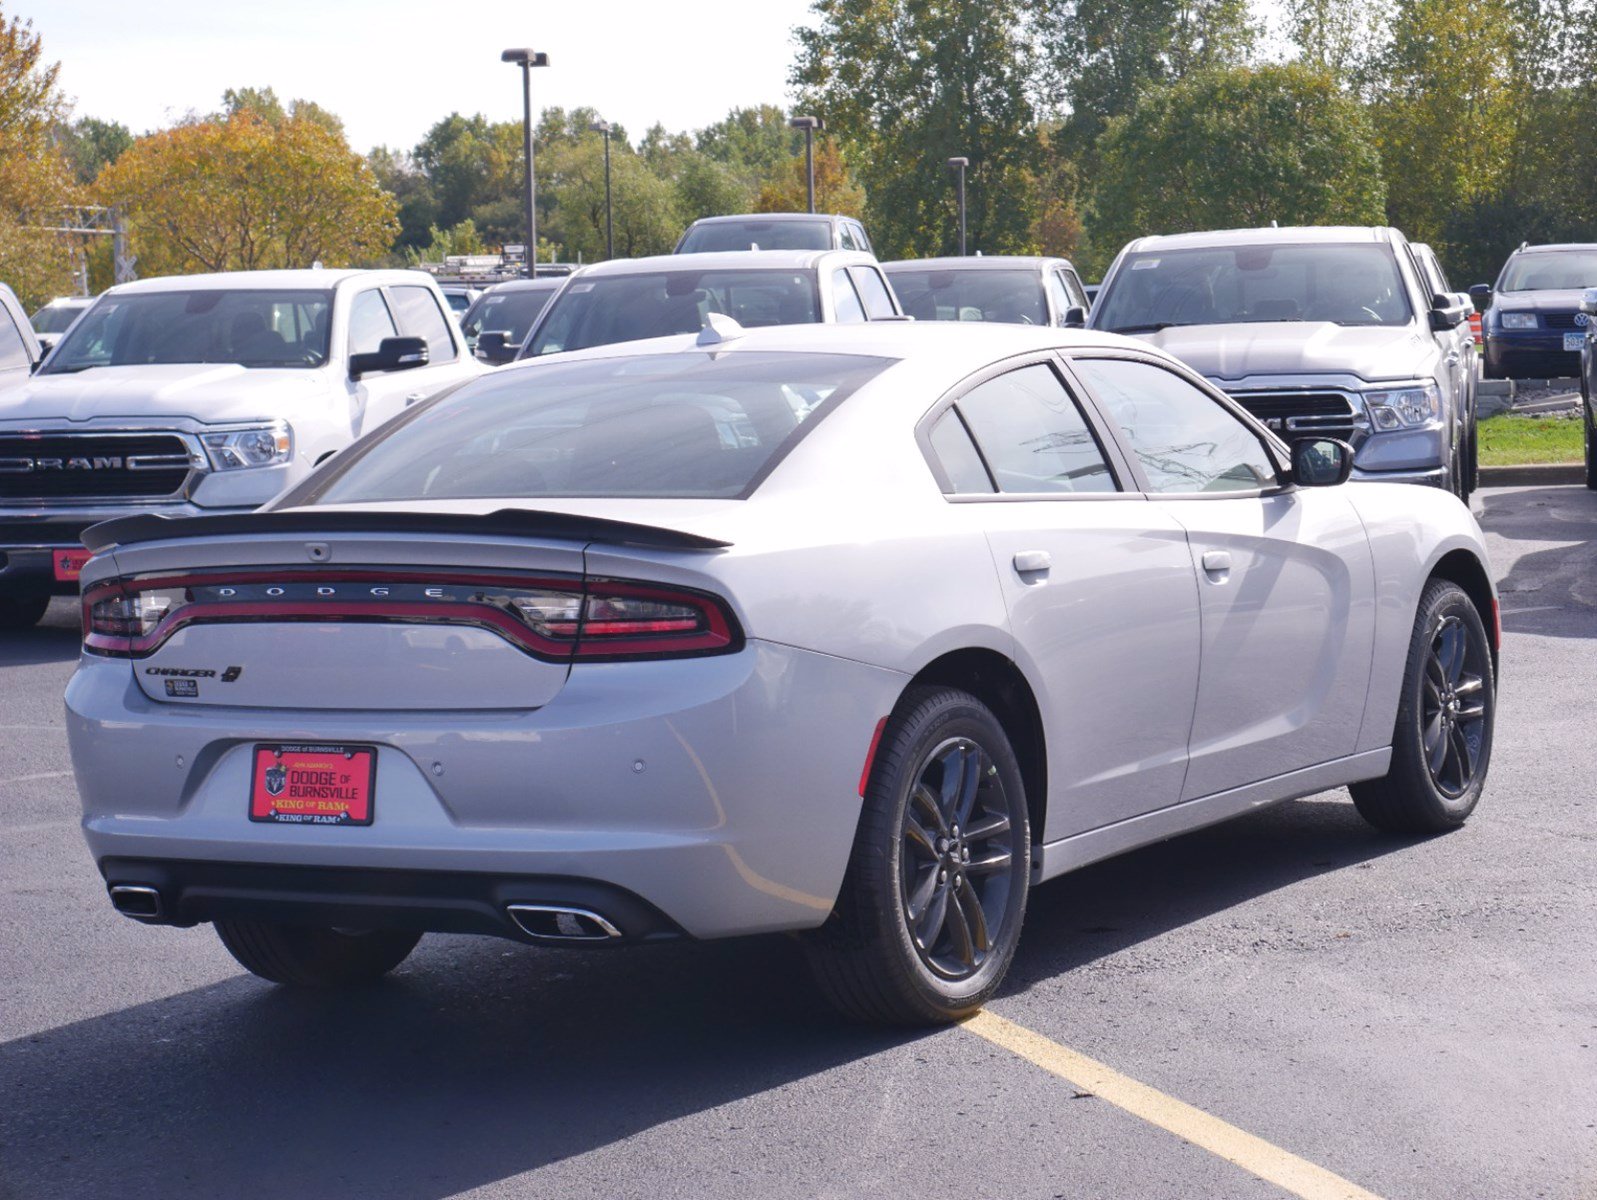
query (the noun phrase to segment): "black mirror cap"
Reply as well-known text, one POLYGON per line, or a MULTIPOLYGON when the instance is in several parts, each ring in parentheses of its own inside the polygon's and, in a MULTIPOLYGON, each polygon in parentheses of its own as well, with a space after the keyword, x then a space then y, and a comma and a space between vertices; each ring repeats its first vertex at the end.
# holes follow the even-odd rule
POLYGON ((1065 310, 1061 318, 1062 326, 1068 328, 1085 328, 1089 310, 1080 306, 1074 306, 1065 310))
POLYGON ((426 366, 430 360, 430 350, 425 339, 417 337, 393 337, 383 339, 375 352, 351 355, 349 361, 350 377, 357 379, 369 373, 403 370, 426 366))
POLYGON ((1291 448, 1293 482, 1302 487, 1318 487, 1335 486, 1345 483, 1351 475, 1354 463, 1354 449, 1348 442, 1332 438, 1313 438, 1294 441, 1291 448))
POLYGON ((1493 294, 1493 286, 1486 284, 1478 284, 1470 287, 1469 294, 1476 304, 1478 309, 1483 309, 1490 304, 1493 294))
POLYGON ((1583 293, 1580 305, 1580 311, 1590 315, 1597 315, 1597 288, 1588 288, 1583 293))
POLYGON ((484 362, 497 366, 512 362, 516 357, 518 347, 510 343, 508 335, 505 331, 489 331, 481 334, 478 339, 475 353, 477 358, 484 362))

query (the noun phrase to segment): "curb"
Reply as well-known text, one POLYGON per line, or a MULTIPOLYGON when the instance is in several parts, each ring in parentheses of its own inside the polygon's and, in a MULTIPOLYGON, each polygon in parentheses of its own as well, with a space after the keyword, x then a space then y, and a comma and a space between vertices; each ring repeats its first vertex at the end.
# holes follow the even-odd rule
POLYGON ((1495 466, 1481 465, 1478 470, 1479 486, 1486 487, 1534 486, 1566 484, 1585 484, 1585 466, 1580 463, 1558 463, 1554 464, 1530 464, 1495 466))

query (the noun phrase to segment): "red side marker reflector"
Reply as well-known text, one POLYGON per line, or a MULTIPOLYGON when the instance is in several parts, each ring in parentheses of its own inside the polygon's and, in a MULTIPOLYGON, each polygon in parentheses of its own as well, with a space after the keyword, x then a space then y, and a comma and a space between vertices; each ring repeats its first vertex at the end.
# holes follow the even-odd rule
POLYGON ((858 791, 861 798, 865 796, 878 747, 888 718, 884 716, 877 724, 871 739, 860 778, 858 791))

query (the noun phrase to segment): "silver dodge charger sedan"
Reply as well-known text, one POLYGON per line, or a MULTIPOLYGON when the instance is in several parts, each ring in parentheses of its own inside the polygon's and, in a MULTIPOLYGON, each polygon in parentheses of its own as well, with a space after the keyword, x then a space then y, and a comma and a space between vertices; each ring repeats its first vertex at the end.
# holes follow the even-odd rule
POLYGON ((153 925, 210 922, 245 968, 284 985, 367 981, 400 964, 424 931, 476 932, 532 942, 597 943, 800 931, 824 990, 845 1012, 866 1020, 929 1024, 968 1015, 994 993, 1015 953, 1030 886, 1084 864, 1289 798, 1350 784, 1357 809, 1380 829, 1423 834, 1461 825, 1479 800, 1491 752, 1499 633, 1480 529, 1453 496, 1393 485, 1344 487, 1353 452, 1330 438, 1285 445, 1204 379, 1157 349, 1112 334, 994 325, 795 326, 746 331, 720 316, 702 332, 516 364, 412 408, 256 514, 171 520, 136 515, 93 528, 83 581, 84 651, 65 698, 86 836, 117 910, 153 925))

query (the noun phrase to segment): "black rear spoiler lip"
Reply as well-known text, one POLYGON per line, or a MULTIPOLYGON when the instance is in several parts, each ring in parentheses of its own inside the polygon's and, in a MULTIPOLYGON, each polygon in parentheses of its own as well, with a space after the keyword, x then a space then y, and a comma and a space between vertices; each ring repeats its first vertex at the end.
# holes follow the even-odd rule
POLYGON ((245 535, 379 533, 492 535, 534 538, 554 538, 668 549, 718 550, 732 543, 664 527, 604 518, 528 509, 500 509, 484 514, 346 511, 325 511, 301 509, 177 517, 160 514, 140 514, 103 521, 84 530, 81 542, 95 554, 118 546, 172 539, 245 535))

